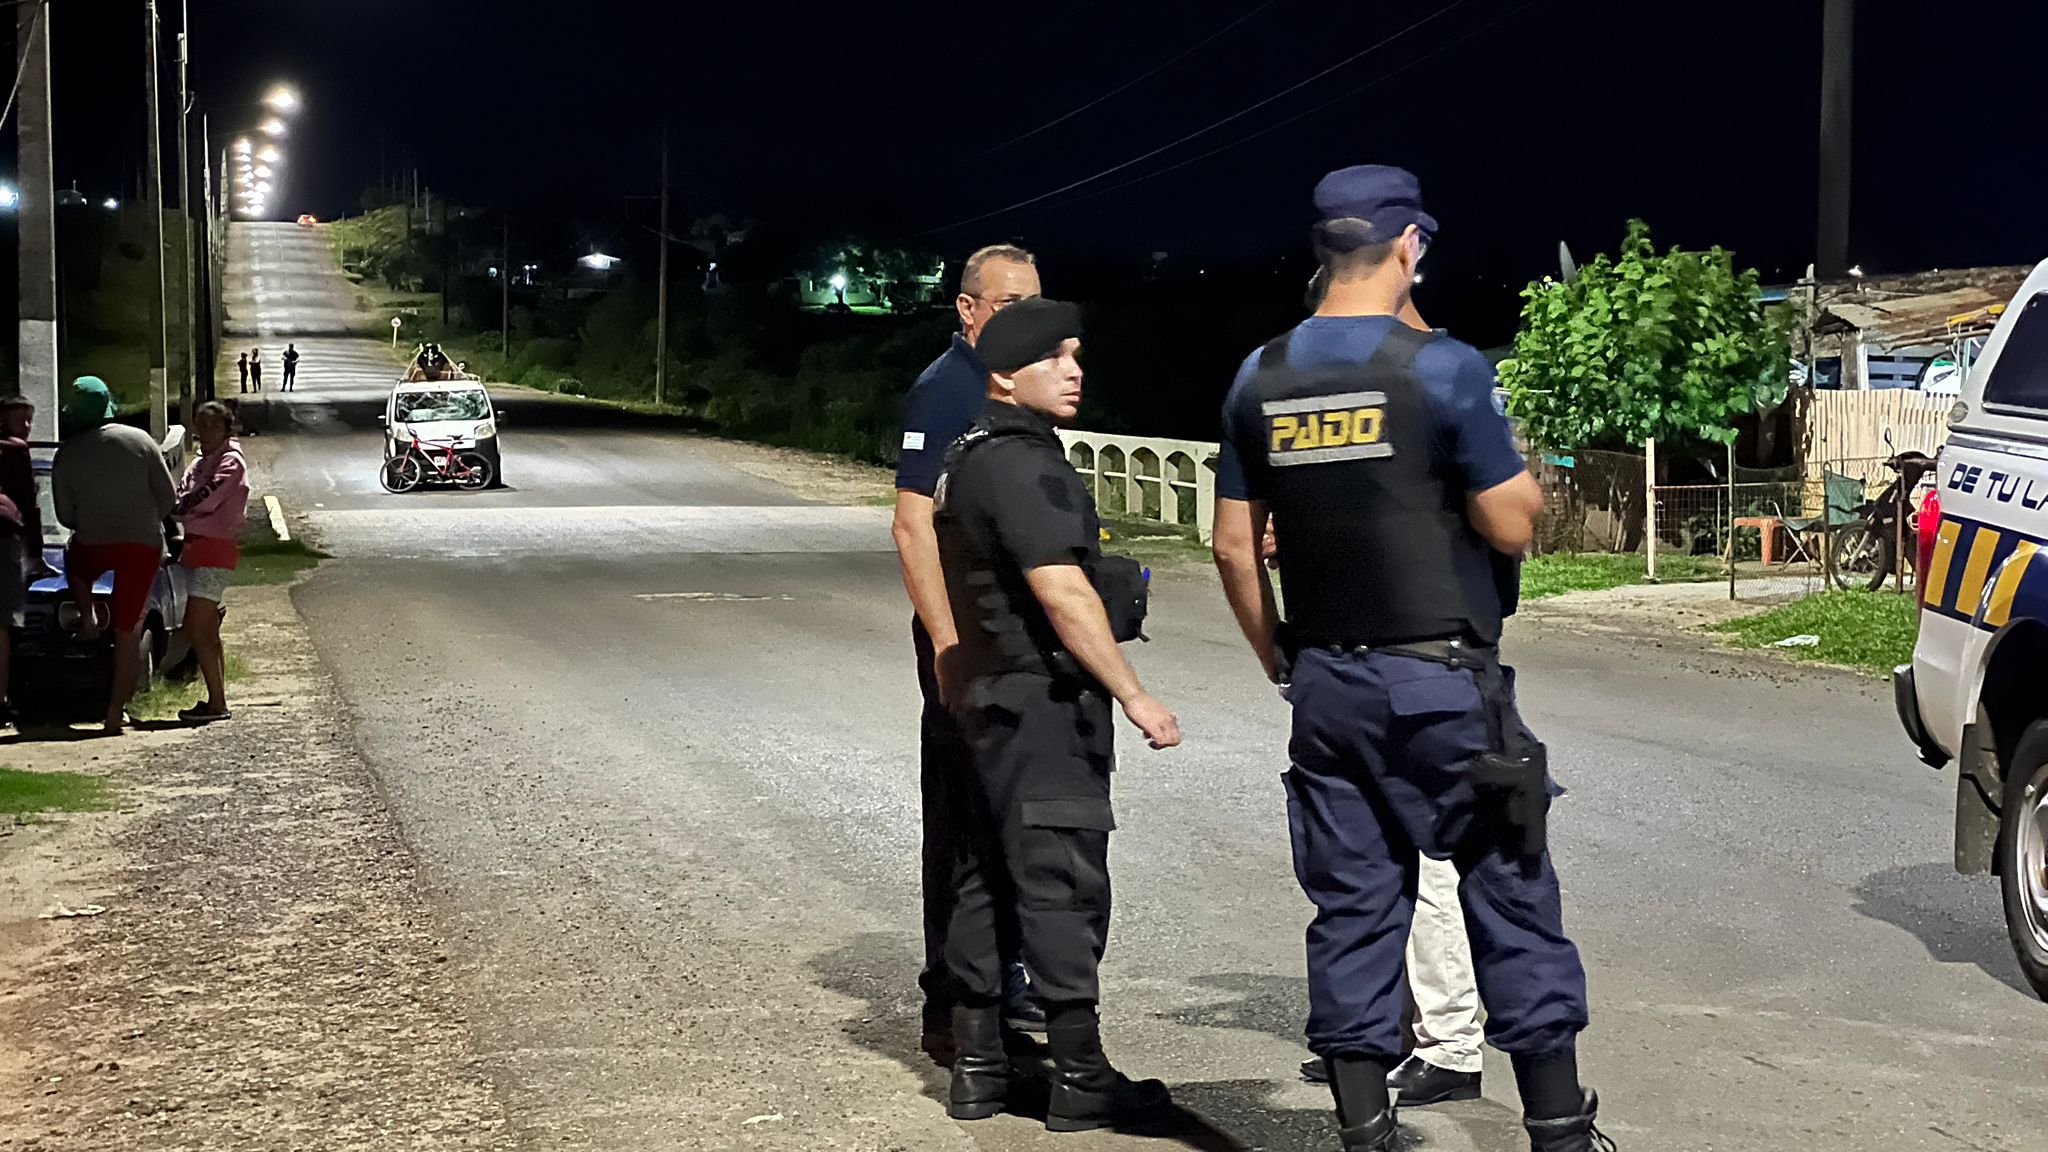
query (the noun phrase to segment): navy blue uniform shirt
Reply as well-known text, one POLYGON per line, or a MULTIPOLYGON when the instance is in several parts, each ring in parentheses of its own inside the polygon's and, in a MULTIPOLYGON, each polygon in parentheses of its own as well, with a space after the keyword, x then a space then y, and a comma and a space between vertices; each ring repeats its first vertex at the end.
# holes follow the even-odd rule
MULTIPOLYGON (((1433 457, 1437 470, 1465 493, 1481 492, 1512 479, 1526 468, 1508 424, 1494 401, 1495 373, 1486 358, 1468 344, 1440 337, 1419 352, 1412 368, 1434 423, 1433 457)), ((1363 366, 1399 319, 1389 316, 1311 317, 1296 327, 1287 346, 1290 363, 1300 367, 1363 366)), ((1226 399, 1223 412, 1223 438, 1217 462, 1216 491, 1219 498, 1260 500, 1258 467, 1247 468, 1245 460, 1260 458, 1239 445, 1259 445, 1263 434, 1260 414, 1246 396, 1247 387, 1259 365, 1263 347, 1246 358, 1226 399)), ((1475 535, 1459 565, 1471 587, 1495 596, 1490 548, 1475 535)))
POLYGON ((902 438, 895 487, 933 496, 943 466, 946 449, 971 427, 986 403, 988 373, 962 334, 954 333, 950 348, 930 364, 913 384, 902 405, 902 438))

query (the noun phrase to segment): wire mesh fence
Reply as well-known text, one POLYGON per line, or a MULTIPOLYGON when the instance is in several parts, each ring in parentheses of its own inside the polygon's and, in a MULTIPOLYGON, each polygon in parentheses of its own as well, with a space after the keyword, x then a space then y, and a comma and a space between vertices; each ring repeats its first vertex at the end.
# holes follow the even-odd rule
MULTIPOLYGON (((1868 506, 1896 476, 1884 457, 1861 456, 1809 461, 1777 469, 1733 468, 1729 462, 1691 457, 1658 461, 1653 449, 1644 453, 1593 451, 1532 453, 1532 467, 1546 494, 1546 510, 1537 528, 1536 553, 1597 552, 1640 555, 1646 580, 1726 579, 1734 596, 1746 582, 1777 581, 1771 592, 1809 591, 1825 579, 1847 586, 1878 582, 1879 565, 1888 565, 1894 584, 1910 584, 1911 544, 1895 541, 1875 552, 1867 539, 1868 506)), ((1903 532, 1896 524, 1889 530, 1911 539, 1910 517, 1903 532)))

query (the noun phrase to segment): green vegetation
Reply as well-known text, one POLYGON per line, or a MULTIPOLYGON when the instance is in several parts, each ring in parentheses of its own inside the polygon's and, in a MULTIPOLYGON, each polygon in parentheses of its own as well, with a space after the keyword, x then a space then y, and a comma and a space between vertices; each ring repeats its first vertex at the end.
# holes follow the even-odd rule
MULTIPOLYGON (((1530 557, 1523 563, 1521 586, 1523 600, 1533 600, 1575 591, 1596 591, 1645 582, 1645 557, 1636 553, 1554 553, 1530 557)), ((1658 556, 1658 582, 1688 582, 1725 577, 1725 568, 1717 556, 1658 556)))
MULTIPOLYGON (((64 381, 86 373, 104 378, 123 410, 136 411, 148 404, 150 363, 160 335, 153 317, 158 304, 157 266, 148 257, 155 240, 153 221, 140 206, 125 206, 116 212, 79 210, 59 212, 58 245, 65 322, 62 326, 58 373, 64 381)), ((185 372, 186 338, 177 301, 185 280, 179 271, 183 255, 176 213, 165 213, 165 289, 171 294, 170 367, 167 380, 178 381, 185 372)))
POLYGON ((51 771, 22 771, 0 765, 0 814, 17 816, 48 811, 100 811, 111 807, 111 789, 103 778, 78 773, 51 771))
POLYGON ((254 543, 244 542, 241 548, 241 562, 234 579, 235 584, 252 586, 289 583, 298 573, 316 567, 331 556, 299 539, 280 541, 272 538, 254 543))
POLYGON ((1765 310, 1755 269, 1737 272, 1727 250, 1655 252, 1647 223, 1631 220, 1619 257, 1600 254, 1567 284, 1546 279, 1528 286, 1513 356, 1499 365, 1500 379, 1510 394, 1511 411, 1533 443, 1556 448, 1634 451, 1648 436, 1673 447, 1733 443, 1740 418, 1781 404, 1790 386, 1785 313, 1765 310))
POLYGON ((1128 556, 1142 563, 1161 568, 1211 562, 1211 548, 1201 542, 1197 529, 1106 515, 1101 518, 1105 537, 1101 545, 1105 551, 1128 556))
POLYGON ((1888 592, 1838 591, 1821 593, 1755 615, 1710 626, 1710 631, 1726 634, 1740 647, 1765 647, 1792 636, 1813 635, 1820 638, 1814 646, 1779 649, 1797 659, 1843 665, 1879 675, 1888 675, 1895 666, 1910 661, 1917 631, 1917 606, 1913 598, 1888 592))
MULTIPOLYGON (((178 712, 203 698, 203 688, 194 691, 199 680, 195 669, 161 677, 154 683, 136 693, 127 709, 129 715, 139 722, 161 722, 175 719, 178 712)), ((224 670, 226 682, 233 683, 246 679, 249 673, 247 662, 235 652, 230 641, 230 649, 224 656, 224 670)))

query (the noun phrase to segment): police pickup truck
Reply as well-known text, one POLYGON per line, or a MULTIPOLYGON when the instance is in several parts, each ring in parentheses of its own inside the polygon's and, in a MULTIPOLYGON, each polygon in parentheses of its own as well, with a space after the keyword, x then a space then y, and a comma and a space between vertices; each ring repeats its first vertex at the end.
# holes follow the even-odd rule
POLYGON ((1913 661, 1894 674, 1897 711, 1907 732, 1931 767, 1957 762, 1954 862, 1958 872, 1999 875, 2009 936, 2025 976, 2039 995, 2048 1000, 2048 261, 2035 268, 2002 316, 1950 413, 1950 438, 1938 457, 1935 488, 1923 499, 1917 523, 1919 622, 1913 661))

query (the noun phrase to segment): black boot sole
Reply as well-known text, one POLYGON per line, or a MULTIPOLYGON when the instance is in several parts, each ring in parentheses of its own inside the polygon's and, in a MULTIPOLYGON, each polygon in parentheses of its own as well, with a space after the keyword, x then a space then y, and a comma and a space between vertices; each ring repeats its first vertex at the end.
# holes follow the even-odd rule
POLYGON ((1007 1103, 1002 1101, 994 1101, 971 1104, 955 1104, 949 1103, 947 1111, 950 1118, 959 1121, 975 1121, 989 1119, 1006 1111, 1007 1103))

